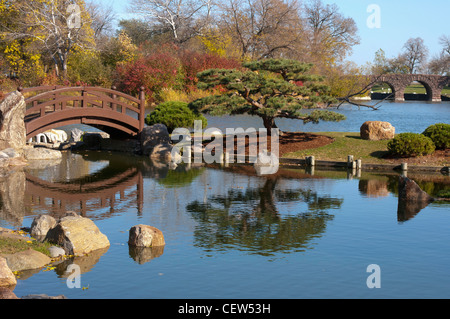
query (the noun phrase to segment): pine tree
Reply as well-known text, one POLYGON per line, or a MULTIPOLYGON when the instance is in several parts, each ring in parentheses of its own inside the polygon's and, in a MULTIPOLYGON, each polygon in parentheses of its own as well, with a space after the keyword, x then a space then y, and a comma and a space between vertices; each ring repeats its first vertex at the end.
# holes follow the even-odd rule
POLYGON ((192 102, 190 106, 195 109, 214 116, 244 114, 255 115, 261 117, 269 135, 272 128, 276 128, 275 119, 280 118, 300 119, 305 123, 312 122, 316 123, 321 120, 330 121, 339 121, 345 119, 344 115, 322 109, 328 107, 337 101, 328 95, 330 89, 322 83, 323 77, 306 73, 311 69, 312 65, 294 60, 282 59, 269 59, 244 63, 242 69, 211 69, 201 72, 197 75, 199 80, 198 87, 202 89, 214 88, 219 86, 225 90, 224 94, 205 97, 192 102), (321 110, 303 113, 303 109, 322 108, 321 110))

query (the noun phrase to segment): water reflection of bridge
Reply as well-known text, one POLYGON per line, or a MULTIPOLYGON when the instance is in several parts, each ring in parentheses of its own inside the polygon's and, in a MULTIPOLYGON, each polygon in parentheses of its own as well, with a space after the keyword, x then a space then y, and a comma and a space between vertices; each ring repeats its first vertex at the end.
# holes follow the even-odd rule
MULTIPOLYGON (((136 167, 130 167, 125 170, 112 175, 99 173, 67 182, 49 182, 28 173, 26 173, 26 204, 55 214, 63 214, 67 211, 76 211, 83 216, 93 212, 97 212, 105 208, 109 208, 108 214, 112 214, 120 211, 120 205, 116 202, 120 201, 128 206, 133 204, 137 207, 138 214, 142 214, 143 202, 143 177, 141 171, 136 167)), ((105 217, 95 213, 95 218, 105 217)))

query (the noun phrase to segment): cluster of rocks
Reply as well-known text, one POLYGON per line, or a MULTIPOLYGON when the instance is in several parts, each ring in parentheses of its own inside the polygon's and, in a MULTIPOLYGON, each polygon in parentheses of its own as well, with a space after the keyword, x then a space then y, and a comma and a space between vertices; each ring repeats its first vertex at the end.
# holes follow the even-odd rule
MULTIPOLYGON (((57 258, 64 258, 68 256, 84 256, 109 247, 110 243, 106 235, 102 233, 91 219, 79 215, 73 212, 69 212, 57 220, 49 215, 42 215, 35 217, 29 230, 29 234, 38 241, 54 243, 49 249, 50 257, 37 251, 30 249, 16 253, 0 256, 0 299, 15 298, 13 290, 17 282, 14 272, 35 269, 40 269, 51 264, 57 258)), ((147 225, 140 224, 130 228, 128 243, 131 251, 138 256, 138 262, 142 263, 162 254, 165 243, 163 233, 157 228, 147 225), (155 248, 151 252, 147 252, 147 256, 138 255, 146 248, 155 248)), ((30 240, 30 237, 18 234, 8 229, 0 228, 0 235, 19 240, 30 240)), ((39 294, 36 298, 58 298, 39 294)))

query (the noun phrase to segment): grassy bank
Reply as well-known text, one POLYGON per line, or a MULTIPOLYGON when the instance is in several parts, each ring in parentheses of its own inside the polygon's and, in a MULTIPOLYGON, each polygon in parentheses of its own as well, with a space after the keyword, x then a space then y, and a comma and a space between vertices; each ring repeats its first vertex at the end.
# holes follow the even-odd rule
POLYGON ((315 134, 328 136, 334 139, 332 143, 321 147, 292 152, 284 154, 283 157, 290 158, 304 158, 307 156, 314 156, 316 160, 347 162, 347 155, 353 155, 355 160, 360 158, 363 163, 374 164, 398 164, 405 162, 412 165, 421 166, 446 166, 450 165, 450 161, 448 155, 448 151, 437 151, 431 155, 405 158, 389 158, 387 146, 389 140, 377 141, 370 141, 362 139, 359 132, 320 132, 315 134))
POLYGON ((13 236, 0 236, 0 256, 10 254, 12 254, 30 249, 33 249, 42 253, 48 256, 50 255, 48 248, 53 245, 48 243, 42 243, 32 238, 28 238, 24 237, 21 238, 13 236))
POLYGON ((368 141, 360 138, 360 133, 352 132, 322 132, 316 134, 332 137, 335 141, 332 143, 318 148, 294 152, 286 154, 283 157, 298 158, 303 158, 307 156, 315 156, 316 159, 330 161, 347 161, 347 155, 353 155, 355 159, 360 159, 368 163, 383 163, 385 160, 381 157, 388 153, 387 146, 388 141, 368 141))

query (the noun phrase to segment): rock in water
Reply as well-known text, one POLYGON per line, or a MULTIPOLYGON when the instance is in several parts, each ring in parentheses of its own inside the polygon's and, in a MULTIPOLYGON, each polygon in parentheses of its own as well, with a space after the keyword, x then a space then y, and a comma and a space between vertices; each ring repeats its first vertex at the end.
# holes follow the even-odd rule
POLYGON ((48 232, 46 239, 51 242, 63 247, 67 255, 72 255, 81 256, 98 249, 109 247, 110 245, 108 238, 100 232, 98 228, 91 219, 80 216, 68 216, 61 218, 57 225, 48 232))
POLYGON ((415 182, 406 177, 400 176, 399 179, 399 184, 398 207, 397 213, 398 215, 398 220, 403 222, 412 218, 428 205, 431 202, 435 200, 435 199, 422 190, 415 182))
POLYGON ((141 152, 142 150, 143 155, 151 155, 155 147, 160 144, 166 145, 170 144, 170 136, 168 132, 167 127, 163 124, 153 124, 155 125, 145 127, 140 134, 141 152))
POLYGON ((18 283, 15 276, 9 267, 5 258, 1 257, 0 258, 0 287, 5 287, 14 286, 18 283))
POLYGON ((26 143, 26 131, 24 119, 26 108, 25 100, 21 93, 17 91, 15 91, 6 96, 6 97, 0 104, 0 149, 10 148, 21 149, 25 147, 26 143))
POLYGON ((399 200, 406 201, 411 201, 427 203, 433 202, 434 198, 421 189, 414 181, 404 176, 399 176, 399 200))
POLYGON ((45 160, 59 160, 62 158, 62 154, 60 151, 41 147, 35 147, 33 148, 25 148, 24 151, 24 155, 27 160, 38 160, 36 161, 45 160))
POLYGON ((360 138, 367 140, 389 140, 395 138, 395 129, 389 122, 375 121, 366 121, 360 128, 360 138))
POLYGON ((18 271, 41 268, 50 263, 52 261, 49 257, 42 253, 32 249, 27 250, 12 254, 5 255, 9 268, 13 271, 18 271))
POLYGON ((163 234, 160 230, 154 227, 140 224, 132 227, 129 232, 129 245, 139 247, 152 247, 161 246, 165 245, 165 242, 163 234))

